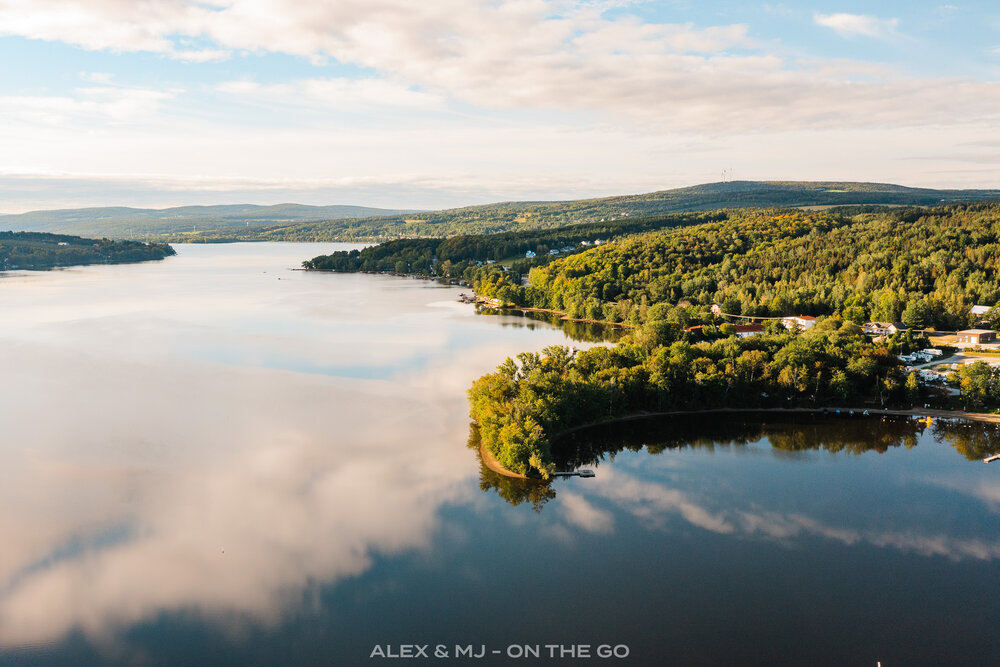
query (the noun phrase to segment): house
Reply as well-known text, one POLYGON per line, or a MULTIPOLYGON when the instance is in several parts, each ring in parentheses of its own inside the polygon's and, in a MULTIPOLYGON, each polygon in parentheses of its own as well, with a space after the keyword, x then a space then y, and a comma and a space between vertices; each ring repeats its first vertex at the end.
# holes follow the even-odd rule
POLYGON ((525 254, 525 258, 532 258, 536 256, 535 252, 531 251, 527 251, 525 254))
POLYGON ((790 330, 799 330, 804 331, 814 326, 816 322, 816 318, 812 316, 790 316, 782 319, 782 322, 785 327, 790 330))
POLYGON ((711 311, 713 315, 718 316, 720 316, 722 312, 721 310, 721 306, 718 304, 713 304, 711 307, 711 311))
POLYGON ((962 345, 976 345, 984 343, 989 343, 995 341, 996 337, 996 331, 984 329, 970 329, 957 332, 957 344, 962 345))
POLYGON ((764 334, 764 329, 763 325, 757 324, 750 324, 748 325, 736 325, 734 326, 736 337, 742 338, 753 335, 764 334))
POLYGON ((561 252, 557 249, 551 249, 548 254, 553 256, 561 254, 559 253, 561 252))
POLYGON ((891 336, 903 329, 904 327, 895 323, 885 322, 866 322, 862 327, 865 334, 876 336, 891 336))
POLYGON ((986 314, 993 307, 984 305, 974 305, 971 309, 971 314, 980 317, 986 314))

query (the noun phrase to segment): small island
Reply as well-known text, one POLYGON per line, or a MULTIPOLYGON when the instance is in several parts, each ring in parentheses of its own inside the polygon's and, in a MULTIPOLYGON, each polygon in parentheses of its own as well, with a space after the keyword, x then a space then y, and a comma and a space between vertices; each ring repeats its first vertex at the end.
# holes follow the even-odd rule
POLYGON ((34 232, 20 232, 6 231, 0 233, 0 271, 17 270, 47 270, 60 267, 95 264, 130 263, 163 259, 176 253, 169 244, 105 239, 90 239, 77 236, 34 232))

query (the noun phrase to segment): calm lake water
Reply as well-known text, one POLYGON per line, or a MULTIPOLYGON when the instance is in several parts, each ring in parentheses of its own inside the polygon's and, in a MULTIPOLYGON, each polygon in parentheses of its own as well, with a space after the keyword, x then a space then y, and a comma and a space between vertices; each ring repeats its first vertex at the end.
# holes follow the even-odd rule
POLYGON ((794 424, 765 414, 635 423, 576 435, 563 454, 596 469, 595 479, 562 479, 548 487, 517 485, 483 471, 472 448, 464 393, 471 381, 516 352, 573 342, 556 326, 515 317, 481 316, 456 301, 460 289, 393 277, 309 273, 287 270, 337 244, 178 245, 178 256, 156 263, 5 275, 0 287, 0 664, 380 664, 372 652, 399 653, 401 645, 428 645, 426 664, 544 664, 553 651, 563 664, 1000 664, 1000 464, 983 465, 980 455, 996 448, 997 428, 801 418, 794 424), (457 646, 486 654, 480 661, 454 655, 457 646), (597 657, 603 644, 629 657, 597 657), (590 659, 568 656, 589 644, 590 659))

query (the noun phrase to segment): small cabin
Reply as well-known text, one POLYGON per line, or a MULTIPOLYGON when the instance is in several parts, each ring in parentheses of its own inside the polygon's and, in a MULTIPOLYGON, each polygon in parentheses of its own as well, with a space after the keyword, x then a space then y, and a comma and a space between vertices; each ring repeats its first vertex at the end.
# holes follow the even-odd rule
POLYGON ((751 324, 747 325, 734 325, 735 335, 740 338, 749 336, 762 334, 764 333, 764 329, 763 325, 757 324, 751 324))

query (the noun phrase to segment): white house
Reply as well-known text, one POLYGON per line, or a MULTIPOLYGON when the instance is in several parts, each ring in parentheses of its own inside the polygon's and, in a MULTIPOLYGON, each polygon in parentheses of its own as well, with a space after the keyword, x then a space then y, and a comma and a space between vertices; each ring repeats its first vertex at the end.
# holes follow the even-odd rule
POLYGON ((803 331, 807 330, 816 324, 816 318, 812 316, 792 316, 783 318, 782 321, 783 325, 788 329, 793 330, 797 329, 803 331))

